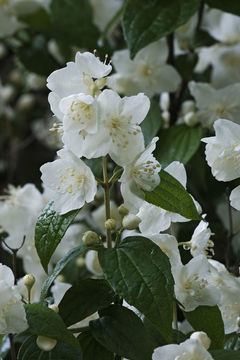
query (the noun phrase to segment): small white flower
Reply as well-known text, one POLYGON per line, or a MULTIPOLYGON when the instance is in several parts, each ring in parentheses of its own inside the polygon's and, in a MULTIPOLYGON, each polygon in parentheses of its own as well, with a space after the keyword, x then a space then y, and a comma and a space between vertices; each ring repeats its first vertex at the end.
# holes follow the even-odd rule
POLYGON ((81 53, 77 52, 75 59, 75 62, 69 62, 66 67, 55 71, 47 78, 47 87, 52 91, 49 96, 49 101, 51 109, 56 116, 61 118, 61 113, 59 109, 59 102, 64 98, 74 94, 78 94, 82 93, 94 96, 99 94, 101 88, 105 87, 106 81, 105 77, 111 72, 112 68, 111 64, 106 64, 100 61, 94 54, 87 52, 81 53))
POLYGON ((208 144, 205 151, 207 163, 211 167, 212 173, 215 178, 220 181, 229 181, 240 177, 240 125, 234 123, 228 120, 220 119, 214 122, 214 127, 216 135, 212 137, 203 138, 202 141, 208 144))
POLYGON ((225 333, 228 334, 234 332, 235 332, 239 329, 238 322, 238 318, 240 315, 240 292, 239 287, 240 289, 240 283, 238 278, 235 279, 235 286, 231 286, 231 289, 227 290, 227 288, 223 289, 223 292, 221 297, 221 301, 219 305, 219 306, 222 316, 224 323, 225 333))
POLYGON ((210 264, 204 255, 198 255, 198 256, 189 261, 186 265, 179 266, 173 269, 173 274, 175 282, 175 294, 177 299, 183 306, 185 311, 191 311, 201 305, 205 305, 212 306, 217 304, 219 297, 219 291, 216 287, 212 285, 211 280, 210 264))
POLYGON ((119 181, 121 182, 121 191, 124 201, 125 206, 133 213, 136 213, 139 209, 139 208, 145 201, 137 195, 142 195, 142 189, 149 191, 153 190, 160 182, 159 174, 161 167, 159 163, 152 154, 155 149, 158 138, 156 136, 152 141, 141 154, 137 156, 133 162, 126 166, 124 166, 124 171, 119 181))
POLYGON ((232 44, 236 43, 240 41, 240 17, 238 16, 215 9, 211 9, 204 14, 202 28, 210 33, 209 34, 217 40, 226 44, 232 44))
POLYGON ((203 255, 207 257, 211 257, 214 253, 213 248, 214 244, 210 239, 210 238, 212 234, 210 228, 208 228, 208 222, 202 221, 201 221, 195 229, 191 239, 189 242, 185 243, 185 246, 189 248, 192 256, 195 257, 199 255, 203 255))
POLYGON ((240 210, 240 185, 238 186, 234 189, 232 191, 230 195, 230 198, 231 206, 238 210, 240 210))
POLYGON ((44 164, 40 169, 42 173, 42 177, 41 178, 45 186, 55 191, 54 204, 55 209, 61 214, 67 213, 72 210, 81 208, 84 204, 93 201, 95 195, 97 190, 97 184, 91 169, 81 160, 76 157, 73 153, 65 149, 62 149, 57 153, 60 158, 50 163, 44 164))
POLYGON ((14 286, 14 276, 10 268, 0 263, 0 291, 1 295, 0 300, 0 334, 15 333, 19 333, 27 329, 28 325, 27 324, 24 307, 21 300, 21 296, 16 286, 14 286))
POLYGON ((193 339, 189 339, 184 342, 178 345, 174 344, 162 346, 155 349, 153 355, 152 359, 155 360, 213 360, 212 356, 210 354, 205 348, 198 340, 193 339))
POLYGON ((175 91, 180 83, 181 79, 175 68, 170 65, 166 64, 168 53, 167 45, 165 40, 160 40, 149 45, 139 51, 133 60, 130 59, 130 55, 128 50, 124 50, 116 51, 113 56, 112 61, 117 73, 111 76, 108 80, 108 86, 121 93, 128 95, 132 95, 142 91, 151 98, 155 94, 159 94, 164 91, 169 92, 175 91))
POLYGON ((145 95, 141 93, 135 96, 122 98, 115 92, 111 90, 104 90, 99 96, 97 100, 99 108, 98 107, 99 125, 98 130, 96 134, 90 134, 86 137, 83 148, 83 156, 90 158, 104 156, 107 154, 119 165, 124 165, 129 163, 144 149, 144 140, 140 125, 148 113, 150 105, 150 101, 145 95))
POLYGON ((210 84, 191 81, 189 85, 190 92, 195 99, 197 104, 198 110, 197 115, 204 126, 211 127, 215 120, 221 118, 225 118, 230 120, 234 122, 239 122, 240 114, 240 98, 239 94, 240 90, 240 83, 233 84, 226 87, 222 89, 217 89, 213 88, 210 84))
POLYGON ((89 250, 86 255, 85 259, 86 261, 86 266, 89 271, 95 276, 98 278, 99 277, 103 277, 104 274, 98 259, 98 252, 94 250, 89 250))

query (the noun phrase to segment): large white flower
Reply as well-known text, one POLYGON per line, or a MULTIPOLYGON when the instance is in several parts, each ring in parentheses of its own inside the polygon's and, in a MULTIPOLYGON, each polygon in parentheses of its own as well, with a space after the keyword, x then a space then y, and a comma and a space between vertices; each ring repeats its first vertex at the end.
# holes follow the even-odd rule
POLYGON ((199 255, 191 260, 185 265, 183 265, 173 268, 173 274, 175 282, 175 294, 177 299, 183 306, 185 311, 192 311, 197 307, 201 305, 205 305, 212 306, 217 304, 219 299, 219 291, 211 282, 211 276, 210 265, 204 255, 199 255))
POLYGON ((197 115, 204 126, 212 126, 215 120, 221 118, 225 118, 230 120, 234 122, 240 122, 240 83, 233 84, 226 87, 222 89, 216 89, 212 86, 210 84, 191 81, 189 85, 190 92, 195 99, 197 104, 198 110, 197 115))
POLYGON ((64 148, 57 153, 60 158, 52 162, 44 164, 40 169, 42 173, 42 177, 41 178, 45 186, 55 191, 54 204, 55 209, 61 214, 67 213, 72 210, 81 208, 85 203, 93 201, 95 195, 97 190, 97 184, 91 169, 81 160, 76 157, 73 153, 64 148))
POLYGON ((174 344, 162 346, 155 349, 153 355, 152 359, 155 360, 213 360, 212 356, 210 354, 206 349, 200 342, 200 341, 192 339, 189 339, 184 342, 178 345, 174 344))
POLYGON ((47 78, 47 87, 52 91, 49 95, 49 101, 52 111, 58 118, 62 119, 63 115, 59 108, 59 103, 62 99, 71 95, 83 93, 89 95, 99 95, 100 89, 104 87, 106 83, 105 77, 111 72, 112 68, 111 64, 106 64, 100 61, 94 54, 87 52, 81 53, 77 52, 75 59, 75 62, 69 62, 66 67, 55 71, 47 78))
POLYGON ((114 161, 119 165, 124 165, 129 163, 144 149, 144 138, 139 124, 143 121, 149 110, 150 105, 150 101, 145 95, 141 93, 135 96, 122 98, 115 92, 111 90, 104 90, 98 97, 97 101, 98 105, 98 110, 99 124, 97 134, 88 134, 85 139, 82 148, 83 156, 90 158, 100 157, 109 154, 114 161))
POLYGON ((14 286, 14 276, 10 268, 4 265, 0 264, 0 294, 1 292, 0 301, 0 334, 15 333, 19 333, 27 329, 28 325, 27 324, 24 307, 21 300, 21 296, 16 286, 14 286))
POLYGON ((224 119, 220 119, 214 122, 215 135, 216 135, 212 137, 203 138, 202 141, 207 143, 205 152, 208 165, 211 167, 212 173, 215 178, 220 181, 229 181, 240 177, 240 125, 234 123, 228 120, 224 119))
POLYGON ((226 44, 232 44, 236 43, 240 41, 240 17, 229 13, 226 13, 216 9, 211 9, 204 13, 202 28, 210 33, 209 34, 217 40, 226 44))
POLYGON ((128 95, 132 95, 142 91, 150 97, 155 94, 159 94, 163 91, 170 92, 175 91, 180 83, 181 79, 177 71, 171 66, 166 64, 168 53, 167 45, 165 40, 160 40, 149 45, 139 51, 133 60, 130 59, 130 55, 128 50, 121 50, 114 53, 112 60, 114 66, 116 70, 116 74, 112 75, 108 80, 108 86, 121 93, 128 95))

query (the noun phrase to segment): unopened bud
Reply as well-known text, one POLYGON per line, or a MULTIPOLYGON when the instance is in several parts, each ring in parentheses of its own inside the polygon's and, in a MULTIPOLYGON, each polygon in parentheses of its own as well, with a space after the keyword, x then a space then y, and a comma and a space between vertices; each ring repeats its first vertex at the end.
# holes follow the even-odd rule
POLYGON ((169 110, 170 102, 170 98, 169 93, 165 92, 163 92, 160 97, 160 106, 163 111, 167 111, 169 110))
POLYGON ((164 128, 168 128, 169 127, 170 119, 170 115, 169 111, 164 111, 162 112, 163 126, 164 128))
POLYGON ((4 86, 3 86, 0 91, 0 95, 4 102, 7 103, 11 102, 14 98, 16 94, 15 88, 11 85, 9 84, 4 86))
POLYGON ((133 230, 137 228, 141 221, 141 219, 137 216, 133 214, 129 214, 124 217, 122 222, 123 228, 129 230, 133 230))
POLYGON ((189 112, 185 115, 184 116, 184 121, 186 124, 187 125, 191 127, 196 125, 199 121, 198 117, 195 112, 189 112))
POLYGON ((31 289, 33 286, 35 282, 35 278, 32 274, 28 274, 24 276, 23 281, 24 285, 29 289, 31 289))
POLYGON ((56 279, 58 282, 65 282, 66 280, 64 275, 61 274, 57 276, 56 279))
POLYGON ((46 81, 45 77, 38 75, 34 73, 29 73, 26 78, 26 82, 28 87, 33 90, 39 90, 45 87, 46 81))
POLYGON ((209 349, 211 342, 210 338, 208 336, 205 332, 199 331, 201 332, 194 332, 190 337, 190 339, 198 340, 206 350, 209 349))
POLYGON ((80 268, 84 266, 85 266, 85 259, 82 257, 78 257, 76 261, 76 265, 80 268))
POLYGON ((116 227, 116 220, 112 218, 111 218, 105 221, 105 228, 108 230, 114 230, 116 227))
POLYGON ((47 307, 57 313, 59 313, 59 308, 56 304, 52 304, 47 307))
POLYGON ((57 344, 57 340, 43 336, 38 336, 36 342, 38 347, 42 350, 47 352, 52 350, 56 345, 57 344))
POLYGON ((92 231, 88 231, 84 233, 82 238, 83 242, 87 245, 94 245, 99 243, 99 238, 98 234, 92 231))
POLYGON ((118 208, 118 210, 119 214, 123 217, 129 213, 129 211, 122 203, 118 208))

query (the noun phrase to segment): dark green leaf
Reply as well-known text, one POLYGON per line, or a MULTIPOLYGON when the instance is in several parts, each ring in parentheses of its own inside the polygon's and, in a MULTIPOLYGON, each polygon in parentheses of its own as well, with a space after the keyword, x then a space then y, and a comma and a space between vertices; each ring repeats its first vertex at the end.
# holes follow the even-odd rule
POLYGON ((102 360, 113 360, 114 358, 114 354, 109 351, 93 338, 90 332, 84 332, 79 335, 78 339, 80 343, 82 349, 83 357, 84 360, 91 360, 95 359, 102 360))
POLYGON ((90 322, 90 329, 92 334, 96 340, 109 350, 121 356, 127 357, 128 359, 135 360, 151 360, 151 356, 153 351, 153 344, 149 338, 142 322, 136 314, 130 310, 120 305, 113 305, 99 312, 100 318, 90 322))
POLYGON ((67 326, 71 325, 82 320, 88 316, 105 307, 109 306, 113 301, 114 297, 114 293, 106 281, 102 280, 87 279, 79 281, 72 286, 65 294, 62 300, 59 305, 60 314, 67 326))
POLYGON ((65 234, 65 233, 75 218, 79 211, 80 210, 74 210, 66 214, 62 215, 58 214, 53 208, 54 202, 50 201, 43 210, 38 219, 36 224, 35 233, 35 245, 42 265, 45 271, 48 272, 48 265, 51 258, 55 250, 65 234))
POLYGON ((224 340, 225 337, 224 332, 224 326, 220 311, 217 306, 212 307, 208 306, 200 306, 193 311, 189 312, 183 312, 186 318, 196 331, 202 331, 206 332, 211 340, 211 348, 216 349, 223 348, 224 340))
POLYGON ((186 164, 191 158, 198 149, 201 141, 202 135, 202 128, 200 124, 194 127, 190 127, 184 124, 172 126, 168 129, 164 129, 160 131, 158 135, 159 137, 154 154, 156 158, 161 164, 164 167, 168 165, 174 161, 178 161, 184 164, 186 164))
POLYGON ((123 28, 126 41, 132 57, 133 58, 140 49, 157 40, 170 34, 177 28, 186 23, 191 16, 197 11, 201 0, 170 0, 172 1, 164 0, 128 0, 126 6, 123 18, 123 28))
POLYGON ((151 99, 151 106, 149 111, 146 117, 142 123, 141 122, 141 127, 144 135, 145 145, 148 145, 151 141, 154 136, 156 136, 161 127, 162 121, 161 110, 159 105, 159 101, 155 99, 151 99))
POLYGON ((206 47, 214 45, 217 42, 216 39, 212 38, 209 34, 208 32, 202 30, 198 30, 194 35, 191 41, 192 46, 195 48, 201 47, 204 46, 206 47))
POLYGON ((112 249, 100 249, 99 254, 99 261, 108 280, 115 291, 125 299, 130 304, 134 306, 141 312, 148 317, 151 322, 156 326, 164 338, 171 341, 172 337, 173 290, 174 282, 172 277, 170 264, 167 256, 162 252, 160 248, 151 241, 143 237, 128 237, 123 240, 118 248, 112 249))
POLYGON ((223 11, 232 13, 236 15, 240 16, 240 2, 237 0, 230 0, 232 1, 226 0, 206 0, 206 2, 210 7, 219 9, 223 11))
POLYGON ((51 285, 55 279, 61 272, 69 262, 76 258, 79 255, 84 253, 88 250, 96 250, 100 247, 90 247, 85 245, 81 245, 71 250, 60 260, 58 262, 55 267, 53 272, 44 282, 42 286, 41 293, 40 301, 43 302, 46 296, 51 285))
POLYGON ((80 348, 73 347, 63 343, 57 341, 57 344, 53 350, 49 352, 44 352, 37 346, 36 342, 37 336, 31 336, 25 340, 25 342, 21 346, 18 355, 17 360, 70 360, 68 359, 75 360, 82 360, 82 352, 80 348))
POLYGON ((217 350, 210 351, 211 354, 214 359, 215 360, 239 360, 240 358, 240 351, 232 351, 218 350, 217 350))
POLYGON ((79 346, 78 342, 71 332, 67 330, 66 326, 60 316, 55 312, 47 307, 40 304, 26 304, 25 307, 26 315, 29 327, 29 331, 34 335, 40 335, 52 338, 72 346, 79 346))
POLYGON ((36 73, 42 75, 48 76, 52 71, 56 70, 56 63, 48 53, 47 40, 41 35, 39 35, 32 40, 31 44, 27 44, 20 47, 17 51, 17 55, 20 59, 23 64, 28 70, 36 73))
POLYGON ((235 333, 232 333, 225 336, 225 340, 224 349, 227 350, 240 350, 240 340, 239 336, 235 333))
POLYGON ((97 45, 97 40, 99 36, 99 32, 92 22, 92 9, 90 4, 88 0, 60 0, 52 0, 50 8, 51 8, 51 13, 54 32, 55 36, 61 40, 70 44, 93 50, 97 45))
POLYGON ((145 200, 150 203, 171 212, 177 213, 189 219, 196 220, 200 220, 201 218, 197 211, 194 203, 191 197, 181 183, 172 176, 165 171, 161 169, 160 175, 161 180, 159 185, 151 192, 144 191, 145 195, 145 200))

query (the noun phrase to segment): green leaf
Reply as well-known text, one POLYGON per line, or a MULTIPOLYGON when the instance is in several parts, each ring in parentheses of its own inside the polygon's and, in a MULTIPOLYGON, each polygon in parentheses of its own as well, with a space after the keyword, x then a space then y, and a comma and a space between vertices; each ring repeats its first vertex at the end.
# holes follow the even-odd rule
POLYGON ((132 311, 120 305, 113 305, 99 312, 100 318, 90 322, 90 329, 93 336, 97 341, 109 350, 121 356, 127 357, 128 359, 135 360, 152 360, 151 356, 153 351, 153 344, 148 336, 143 324, 139 317, 132 311))
POLYGON ((161 164, 164 167, 168 165, 174 161, 178 161, 184 164, 186 164, 196 152, 200 146, 202 135, 202 128, 200 124, 194 127, 190 127, 184 124, 173 126, 167 129, 163 129, 158 133, 159 139, 156 145, 156 149, 154 153, 155 157, 161 164))
POLYGON ((80 348, 73 347, 63 343, 57 341, 57 344, 53 350, 49 352, 44 352, 37 346, 36 342, 37 336, 29 336, 24 342, 21 346, 18 355, 17 360, 70 360, 68 359, 75 360, 82 360, 82 352, 80 348))
POLYGON ((132 58, 135 56, 138 51, 146 46, 150 43, 168 35, 176 29, 187 22, 190 17, 197 11, 200 4, 200 0, 170 0, 172 1, 164 0, 128 0, 123 17, 123 29, 125 38, 132 58))
POLYGON ((40 335, 52 338, 72 346, 79 346, 78 342, 71 332, 67 330, 66 326, 60 316, 55 312, 47 307, 40 304, 26 304, 25 307, 26 315, 29 327, 29 331, 34 335, 40 335))
POLYGON ((65 234, 65 233, 75 218, 79 211, 80 210, 74 210, 66 214, 62 215, 58 214, 53 208, 54 202, 50 201, 43 210, 38 219, 36 224, 35 233, 35 245, 42 265, 47 274, 48 270, 48 265, 51 258, 55 250, 65 234))
POLYGON ((191 197, 181 183, 172 176, 165 171, 161 169, 160 174, 161 182, 152 192, 144 191, 145 197, 145 201, 171 212, 177 213, 189 219, 196 220, 200 220, 201 218, 197 211, 194 203, 191 197))
POLYGON ((224 349, 227 350, 240 350, 240 340, 239 336, 235 333, 230 333, 232 334, 225 335, 225 340, 224 349))
POLYGON ((109 306, 113 302, 114 298, 114 293, 106 281, 102 280, 87 279, 85 280, 81 280, 74 284, 65 294, 62 300, 59 305, 60 314, 65 323, 69 326, 73 324, 82 320, 88 316, 103 308, 109 306))
POLYGON ((140 126, 141 126, 144 135, 145 145, 148 145, 151 141, 154 136, 156 136, 161 127, 162 121, 161 110, 159 105, 159 101, 155 99, 151 99, 151 106, 149 111, 146 117, 140 126))
POLYGON ((239 360, 240 358, 240 352, 238 351, 232 351, 218 350, 214 350, 209 352, 211 353, 211 354, 214 359, 215 360, 239 360))
POLYGON ((98 342, 94 339, 90 332, 84 332, 79 335, 78 339, 80 343, 82 349, 83 357, 84 360, 91 360, 95 359, 104 360, 112 360, 114 359, 114 355, 113 353, 109 351, 98 342))
POLYGON ((206 0, 206 2, 210 7, 222 10, 223 11, 227 12, 240 16, 240 4, 238 0, 230 0, 232 1, 226 0, 206 0))
POLYGON ((211 349, 218 349, 223 348, 224 341, 225 337, 224 332, 224 326, 220 310, 217 306, 209 307, 211 306, 200 306, 193 311, 189 312, 184 312, 185 317, 193 327, 197 331, 202 331, 206 332, 211 340, 211 349))
POLYGON ((32 40, 31 44, 29 43, 20 47, 17 51, 17 55, 25 67, 30 71, 37 73, 37 74, 47 76, 56 69, 56 64, 48 52, 48 48, 46 39, 42 35, 38 35, 32 40))
POLYGON ((88 0, 60 0, 52 0, 50 7, 53 26, 54 31, 54 35, 59 39, 70 44, 79 46, 83 48, 90 49, 94 49, 97 45, 97 40, 99 36, 98 29, 93 25, 92 20, 92 8, 88 0))
POLYGON ((173 291, 174 281, 171 272, 171 268, 168 257, 161 251, 161 249, 150 240, 143 237, 128 237, 123 240, 118 248, 108 249, 103 248, 99 250, 99 260, 107 279, 115 291, 126 300, 129 304, 134 306, 147 317, 158 329, 164 338, 170 341, 172 340, 172 325, 173 303, 173 291))
POLYGON ((42 286, 40 300, 42 303, 47 295, 49 289, 55 279, 61 272, 69 262, 73 260, 79 255, 84 253, 88 250, 98 250, 98 246, 92 247, 94 246, 90 247, 85 245, 81 245, 69 251, 63 258, 58 261, 54 269, 52 274, 47 277, 42 286))

